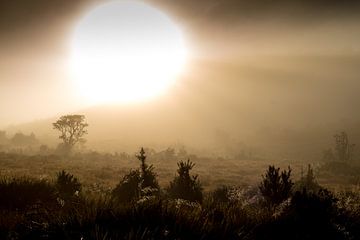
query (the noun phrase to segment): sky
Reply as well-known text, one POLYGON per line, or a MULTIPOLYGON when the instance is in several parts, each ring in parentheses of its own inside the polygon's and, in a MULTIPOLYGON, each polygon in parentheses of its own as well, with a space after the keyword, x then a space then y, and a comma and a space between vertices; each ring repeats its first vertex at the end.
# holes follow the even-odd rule
MULTIPOLYGON (((251 130, 254 134, 274 128, 297 131, 328 126, 329 132, 355 125, 360 121, 360 115, 356 109, 356 103, 359 102, 360 28, 359 1, 311 0, 300 1, 242 0, 218 0, 196 1, 149 0, 145 2, 161 10, 173 19, 182 29, 192 53, 187 70, 176 88, 170 90, 167 95, 146 105, 161 109, 171 109, 174 103, 183 113, 183 118, 190 119, 198 125, 188 123, 191 129, 203 128, 199 135, 210 132, 214 136, 232 134, 236 137, 251 130)), ((83 103, 74 89, 66 70, 72 33, 76 25, 84 14, 105 1, 89 0, 64 1, 60 0, 1 0, 0 8, 0 128, 52 117, 71 112, 97 110, 86 110, 89 106, 83 103)), ((121 116, 121 106, 114 106, 121 116)), ((177 127, 176 122, 170 127, 177 127)))

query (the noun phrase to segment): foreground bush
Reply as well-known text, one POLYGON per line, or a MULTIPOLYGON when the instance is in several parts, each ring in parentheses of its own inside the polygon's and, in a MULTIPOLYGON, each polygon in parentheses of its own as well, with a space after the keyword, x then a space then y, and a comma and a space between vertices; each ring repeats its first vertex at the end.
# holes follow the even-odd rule
POLYGON ((116 186, 112 192, 112 197, 117 201, 123 203, 128 203, 135 200, 139 199, 140 195, 140 189, 141 179, 140 174, 138 170, 131 170, 127 175, 126 174, 117 186, 116 186))
POLYGON ((81 184, 78 179, 71 174, 66 172, 63 170, 57 174, 57 178, 55 184, 56 189, 57 189, 60 196, 61 197, 65 199, 69 199, 74 197, 74 196, 78 195, 81 190, 81 184))
MULTIPOLYGON (((156 197, 149 197, 144 192, 148 187, 142 188, 143 179, 139 170, 130 171, 113 191, 111 196, 104 193, 90 194, 83 194, 75 201, 64 200, 72 204, 61 204, 59 183, 71 194, 79 186, 75 177, 65 172, 61 172, 53 183, 37 180, 24 178, 18 179, 1 179, 0 184, 0 239, 146 239, 248 239, 342 239, 347 240, 360 239, 360 218, 359 203, 360 195, 356 193, 349 193, 339 194, 336 198, 333 193, 324 189, 317 191, 308 191, 305 187, 288 198, 271 211, 261 203, 261 199, 258 187, 242 188, 220 187, 200 201, 201 186, 196 176, 191 176, 189 172, 194 165, 188 161, 179 163, 178 174, 168 189, 175 195, 161 195, 156 197)), ((276 179, 283 178, 275 168, 270 171, 276 179)), ((291 182, 290 173, 285 171, 287 182, 291 182)))
POLYGON ((146 197, 153 196, 159 196, 160 188, 152 165, 148 166, 146 163, 146 157, 145 152, 143 148, 141 148, 140 152, 137 156, 140 162, 140 166, 138 170, 132 170, 126 175, 122 179, 112 192, 113 199, 121 203, 127 203, 140 200, 141 197, 146 196, 146 197))
POLYGON ((173 181, 171 181, 169 187, 167 188, 167 192, 170 198, 177 199, 183 199, 191 201, 202 202, 202 188, 199 180, 197 175, 195 176, 190 176, 190 170, 196 165, 189 160, 187 162, 181 161, 178 164, 178 171, 177 169, 178 176, 175 177, 173 181))
POLYGON ((331 192, 325 189, 321 189, 317 193, 309 192, 305 189, 301 191, 296 192, 292 198, 289 205, 285 207, 285 208, 279 217, 269 219, 269 221, 260 226, 256 231, 257 238, 262 239, 333 239, 356 239, 349 236, 339 218, 342 213, 337 207, 336 204, 337 200, 331 192))
POLYGON ((57 203, 57 199, 56 190, 54 186, 44 180, 37 180, 29 178, 6 178, 2 177, 0 180, 0 209, 7 210, 15 210, 24 211, 38 205, 47 206, 51 206, 57 203))
POLYGON ((293 184, 291 178, 291 170, 289 166, 288 171, 285 170, 280 173, 280 168, 275 168, 275 166, 269 166, 267 171, 260 184, 259 189, 261 193, 265 200, 266 204, 270 207, 274 207, 278 205, 290 197, 291 192, 293 184))

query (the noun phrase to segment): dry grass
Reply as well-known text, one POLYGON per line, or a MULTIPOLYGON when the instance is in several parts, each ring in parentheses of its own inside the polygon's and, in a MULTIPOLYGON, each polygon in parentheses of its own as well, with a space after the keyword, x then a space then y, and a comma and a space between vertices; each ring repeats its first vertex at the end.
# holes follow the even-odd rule
MULTIPOLYGON (((132 169, 138 168, 139 163, 135 156, 125 158, 116 155, 92 153, 78 155, 66 158, 53 155, 45 156, 29 156, 14 154, 8 154, 0 153, 0 175, 19 177, 20 176, 28 176, 39 179, 53 179, 56 173, 64 169, 78 177, 85 189, 92 190, 109 190, 115 187, 119 180, 132 169)), ((194 156, 190 159, 196 164, 192 172, 194 174, 198 174, 201 181, 206 191, 212 190, 221 185, 233 185, 238 186, 255 185, 259 183, 264 172, 270 164, 283 168, 290 166, 293 170, 292 174, 294 181, 300 177, 302 167, 305 169, 308 163, 288 160, 261 159, 251 160, 244 160, 217 158, 207 158, 194 156)), ((161 187, 166 187, 175 175, 177 167, 177 160, 184 160, 175 158, 167 160, 160 159, 150 156, 148 159, 148 163, 154 166, 161 187)), ((349 186, 349 182, 341 178, 334 178, 330 173, 322 173, 318 179, 320 183, 329 187, 333 186, 337 188, 344 186, 349 186)))

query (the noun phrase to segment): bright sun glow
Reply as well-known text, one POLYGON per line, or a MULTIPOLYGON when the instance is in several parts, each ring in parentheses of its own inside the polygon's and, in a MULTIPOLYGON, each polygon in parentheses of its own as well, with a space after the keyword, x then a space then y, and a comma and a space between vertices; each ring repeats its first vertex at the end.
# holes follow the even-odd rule
POLYGON ((182 33, 178 26, 171 21, 165 14, 158 10, 141 2, 129 1, 115 1, 97 7, 86 15, 81 21, 77 27, 73 38, 70 65, 75 81, 76 86, 82 96, 92 103, 131 102, 147 99, 160 94, 170 87, 183 69, 186 59, 187 51, 182 33))

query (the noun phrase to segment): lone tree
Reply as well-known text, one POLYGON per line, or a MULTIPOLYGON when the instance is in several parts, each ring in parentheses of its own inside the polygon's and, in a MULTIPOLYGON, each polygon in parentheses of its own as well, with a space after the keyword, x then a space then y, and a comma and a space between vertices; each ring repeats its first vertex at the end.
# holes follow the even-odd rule
POLYGON ((86 128, 88 125, 85 121, 85 116, 83 115, 64 115, 59 118, 54 124, 53 122, 53 128, 61 132, 59 138, 63 140, 64 147, 70 151, 77 143, 85 142, 85 139, 83 137, 87 132, 86 128))

